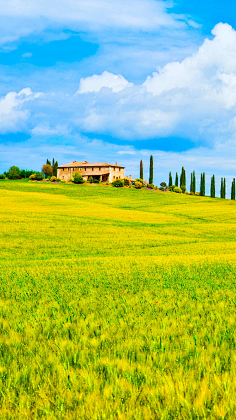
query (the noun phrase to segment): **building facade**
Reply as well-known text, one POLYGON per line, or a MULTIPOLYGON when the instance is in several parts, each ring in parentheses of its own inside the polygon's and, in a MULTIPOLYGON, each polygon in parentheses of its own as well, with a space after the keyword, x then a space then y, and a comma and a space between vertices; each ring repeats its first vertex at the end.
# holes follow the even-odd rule
POLYGON ((112 182, 118 179, 123 179, 125 176, 124 169, 126 168, 117 164, 114 165, 102 162, 98 163, 88 163, 87 161, 81 162, 74 161, 74 162, 64 165, 58 166, 57 173, 57 178, 65 181, 69 181, 72 179, 73 173, 78 172, 80 173, 86 182, 91 177, 100 181, 105 182, 112 182))

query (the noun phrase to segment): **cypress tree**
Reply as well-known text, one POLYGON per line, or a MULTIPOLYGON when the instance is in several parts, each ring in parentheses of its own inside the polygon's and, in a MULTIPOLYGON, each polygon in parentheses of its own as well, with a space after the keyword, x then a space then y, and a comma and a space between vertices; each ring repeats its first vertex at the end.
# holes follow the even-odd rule
POLYGON ((202 180, 202 196, 205 196, 205 173, 203 173, 202 180))
POLYGON ((151 154, 150 159, 150 173, 149 180, 149 184, 153 184, 153 157, 151 154))
POLYGON ((193 171, 193 189, 192 191, 195 195, 196 191, 196 180, 195 171, 193 171))
POLYGON ((203 177, 201 172, 200 186, 200 194, 202 197, 202 189, 203 181, 202 183, 203 177))
POLYGON ((172 179, 172 175, 170 171, 169 176, 169 186, 170 188, 173 184, 172 179))
POLYGON ((231 200, 235 200, 235 178, 233 178, 231 189, 231 200))
POLYGON ((175 182, 175 186, 179 187, 178 186, 178 173, 176 172, 175 182))
POLYGON ((190 192, 193 192, 193 173, 191 173, 191 177, 190 188, 190 192))
POLYGON ((215 198, 215 177, 214 174, 211 178, 211 189, 210 194, 212 198, 215 198))
POLYGON ((183 187, 187 188, 186 187, 186 173, 184 167, 182 167, 182 172, 180 178, 180 188, 183 187))
POLYGON ((226 180, 224 177, 224 197, 223 197, 225 200, 226 196, 226 180))
POLYGON ((143 163, 141 159, 140 164, 140 179, 144 180, 143 179, 143 163))
POLYGON ((224 198, 224 194, 223 189, 224 189, 223 178, 221 178, 221 182, 220 197, 223 198, 224 198))

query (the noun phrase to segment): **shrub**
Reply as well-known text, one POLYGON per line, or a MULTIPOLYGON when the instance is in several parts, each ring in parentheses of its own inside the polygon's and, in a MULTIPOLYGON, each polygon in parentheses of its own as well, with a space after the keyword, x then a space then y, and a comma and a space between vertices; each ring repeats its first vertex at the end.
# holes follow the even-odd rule
POLYGON ((0 174, 0 179, 5 179, 6 178, 5 174, 0 174))
POLYGON ((194 192, 190 192, 189 195, 195 195, 194 192))
POLYGON ((185 185, 181 185, 182 194, 183 193, 187 192, 186 191, 186 189, 185 185))
POLYGON ((138 178, 134 180, 136 181, 134 182, 138 182, 142 184, 143 186, 144 182, 143 179, 139 178, 138 178))
POLYGON ((9 170, 8 174, 8 178, 11 179, 17 179, 20 175, 20 169, 18 167, 14 166, 12 166, 9 170))
POLYGON ((51 182, 56 182, 57 180, 58 179, 54 176, 53 175, 50 179, 51 182))
POLYGON ((172 185, 169 187, 169 191, 175 191, 173 190, 177 187, 175 185, 172 185))
POLYGON ((30 181, 31 180, 35 180, 36 173, 35 175, 35 173, 29 176, 30 181))
POLYGON ((178 187, 175 187, 173 191, 176 193, 182 193, 182 189, 178 187))
POLYGON ((119 179, 114 181, 113 180, 112 185, 115 187, 123 187, 124 185, 124 184, 123 180, 119 179))
POLYGON ((93 179, 93 183, 98 184, 100 181, 97 179, 93 179))
POLYGON ((129 186, 130 184, 130 179, 126 178, 124 180, 124 186, 129 186))
POLYGON ((163 191, 165 189, 167 189, 167 184, 164 182, 163 181, 160 185, 162 189, 163 187, 163 191))
POLYGON ((84 180, 82 176, 79 172, 75 172, 72 177, 72 181, 77 184, 83 184, 84 182, 84 180))
POLYGON ((154 189, 154 185, 152 184, 147 184, 147 188, 152 189, 154 189))
POLYGON ((200 196, 201 195, 200 192, 196 192, 195 194, 196 196, 200 196))
POLYGON ((164 187, 160 187, 159 190, 161 191, 165 191, 165 188, 164 187))
POLYGON ((137 189, 141 189, 143 185, 141 182, 137 181, 135 183, 135 188, 137 189))
POLYGON ((91 175, 88 179, 88 180, 91 184, 93 181, 93 177, 91 175))
POLYGON ((44 179, 44 175, 41 173, 39 172, 35 174, 35 180, 36 180, 40 181, 44 179))

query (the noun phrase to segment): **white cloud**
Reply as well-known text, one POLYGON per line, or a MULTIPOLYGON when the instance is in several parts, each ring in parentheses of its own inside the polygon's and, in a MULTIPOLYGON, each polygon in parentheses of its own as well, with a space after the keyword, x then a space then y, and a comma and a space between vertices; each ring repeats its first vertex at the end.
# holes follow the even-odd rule
POLYGON ((169 6, 166 2, 159 0, 158 1, 152 0, 119 0, 119 2, 112 0, 57 0, 56 5, 54 0, 7 0, 0 0, 1 15, 7 17, 33 19, 45 18, 51 21, 59 23, 66 22, 68 26, 75 25, 85 25, 91 27, 103 27, 136 28, 144 30, 155 29, 159 26, 178 26, 177 19, 168 14, 167 10, 169 6))
MULTIPOLYGON (((212 40, 206 39, 202 45, 196 53, 186 58, 181 62, 171 62, 161 68, 146 79, 142 86, 129 86, 126 79, 126 89, 112 89, 114 93, 99 90, 104 84, 105 74, 82 80, 79 91, 87 92, 94 91, 94 97, 83 95, 84 110, 77 122, 85 131, 103 133, 127 139, 144 139, 171 135, 188 138, 196 142, 200 141, 206 144, 219 141, 219 138, 231 135, 235 132, 236 100, 236 32, 230 25, 220 23, 211 31, 214 36, 212 40)), ((118 75, 116 81, 123 76, 118 75)), ((112 81, 116 75, 112 75, 112 81)))
POLYGON ((112 73, 105 71, 100 75, 96 75, 96 74, 90 77, 85 78, 81 78, 78 93, 98 92, 104 87, 111 89, 114 92, 118 92, 128 87, 134 86, 132 85, 134 84, 129 82, 121 75, 116 75, 112 73))
POLYGON ((27 119, 29 115, 29 111, 23 108, 23 106, 26 102, 31 101, 37 98, 43 94, 39 93, 33 93, 30 88, 25 88, 18 93, 14 92, 10 92, 4 97, 0 99, 0 132, 5 133, 11 131, 15 131, 19 129, 21 124, 27 119))
POLYGON ((27 53, 22 54, 23 59, 24 58, 28 58, 32 57, 32 53, 29 52, 27 53))
POLYGON ((34 127, 31 131, 32 135, 43 136, 62 135, 68 134, 68 129, 66 125, 57 125, 53 127, 50 127, 49 124, 45 123, 46 124, 40 124, 34 127))

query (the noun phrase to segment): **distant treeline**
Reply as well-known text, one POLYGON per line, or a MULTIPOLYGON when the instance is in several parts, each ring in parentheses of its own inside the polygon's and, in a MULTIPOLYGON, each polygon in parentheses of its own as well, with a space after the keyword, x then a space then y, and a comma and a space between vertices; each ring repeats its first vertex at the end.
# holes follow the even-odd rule
MULTIPOLYGON (((173 183, 172 174, 173 173, 169 172, 169 181, 168 186, 171 191, 174 191, 174 187, 180 189, 184 194, 186 191, 186 172, 183 166, 181 171, 180 178, 176 171, 175 178, 175 183, 173 183)), ((195 171, 191 172, 190 190, 190 194, 194 195, 196 194, 201 196, 205 196, 206 189, 205 184, 205 172, 201 173, 200 182, 200 190, 197 194, 196 189, 196 178, 195 171)), ((226 198, 226 179, 221 177, 220 197, 224 199, 226 198)), ((215 186, 215 175, 212 175, 211 179, 210 192, 210 197, 215 198, 216 191, 215 186)), ((149 179, 149 184, 153 184, 153 157, 151 154, 150 158, 149 179)), ((235 183, 235 179, 234 177, 231 186, 231 200, 235 200, 236 196, 235 183)), ((141 159, 140 164, 140 179, 144 180, 143 179, 143 163, 141 159)), ((163 182, 159 185, 166 184, 163 182)))

